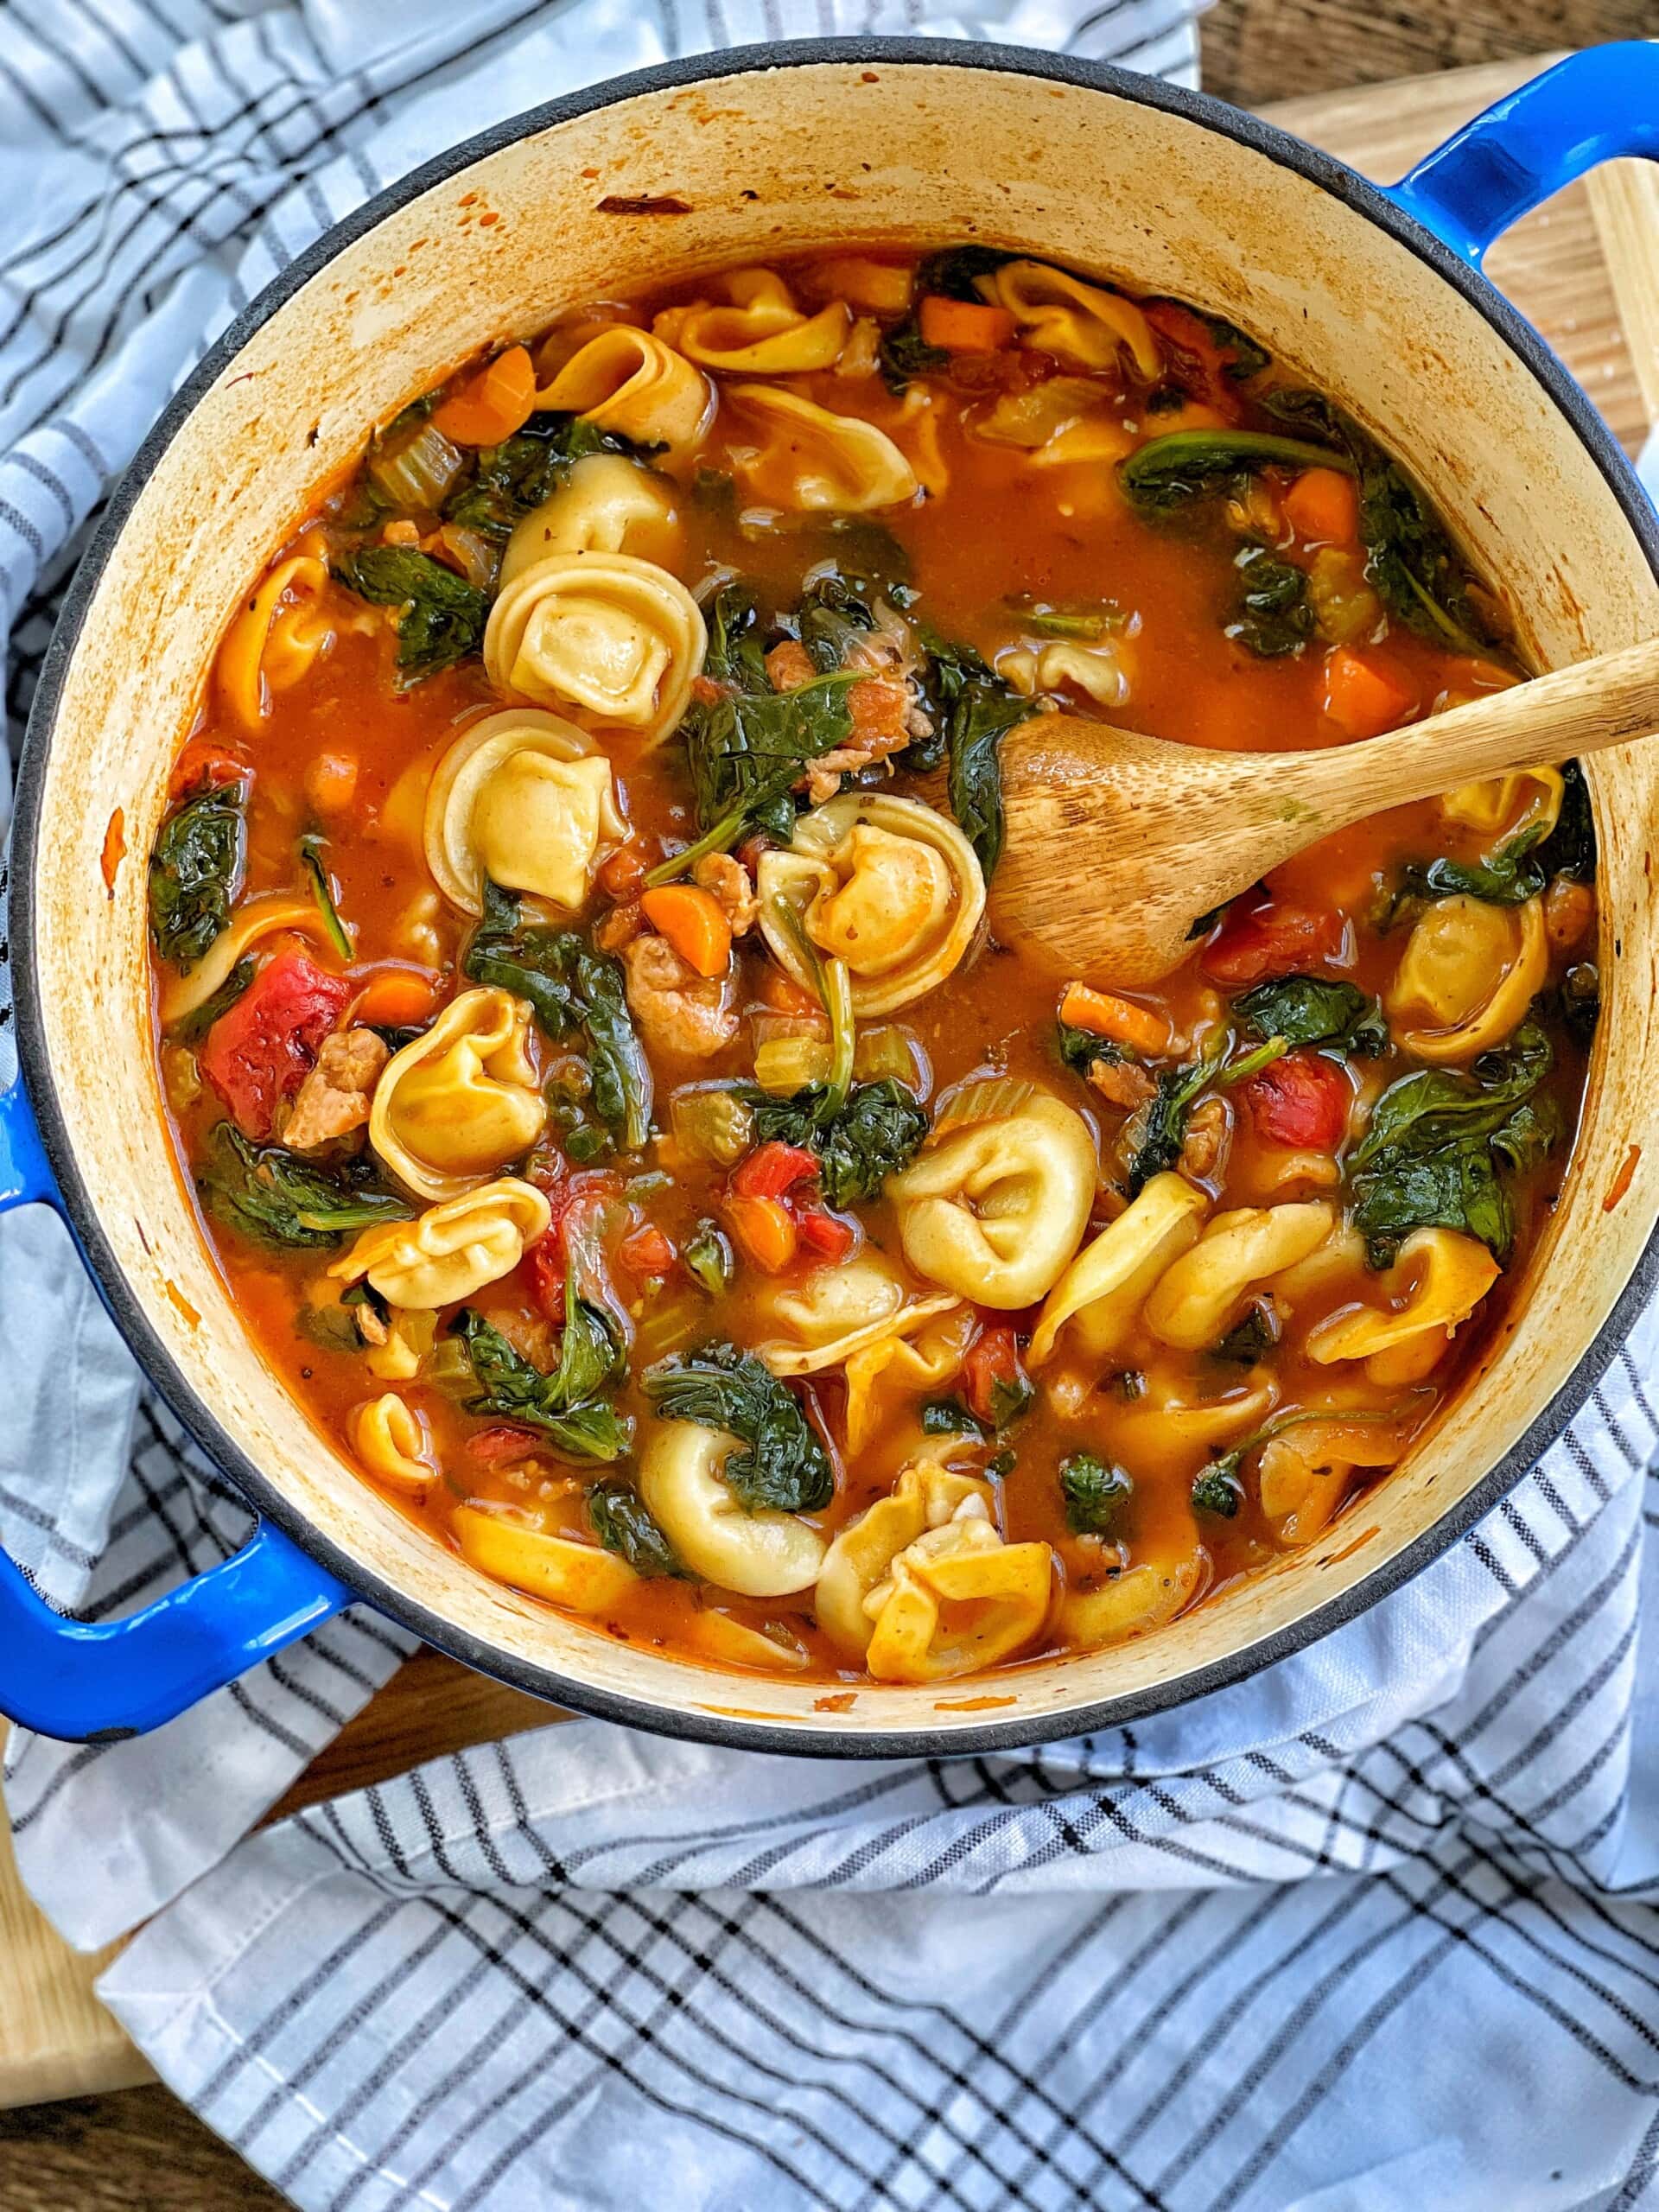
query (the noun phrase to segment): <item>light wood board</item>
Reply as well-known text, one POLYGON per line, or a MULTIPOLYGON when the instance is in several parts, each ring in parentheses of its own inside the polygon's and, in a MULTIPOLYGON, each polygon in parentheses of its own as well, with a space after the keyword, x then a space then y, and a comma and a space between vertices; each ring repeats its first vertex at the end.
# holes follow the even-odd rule
MULTIPOLYGON (((1659 167, 1634 162, 1611 164, 1519 224, 1488 256, 1487 272, 1537 326, 1601 409, 1628 451, 1637 452, 1659 414, 1659 167)), ((73 1954, 33 1906, 18 1882, 4 1821, 0 1820, 0 2107, 123 2088, 151 2078, 147 2065, 91 1992, 110 1954, 73 1954)), ((272 1809, 270 1818, 400 1772, 419 1761, 557 1718, 550 1709, 426 1650, 410 1662, 272 1809)), ((1539 71, 1548 56, 1286 102, 1268 114, 1379 181, 1392 181, 1470 117, 1539 71)))

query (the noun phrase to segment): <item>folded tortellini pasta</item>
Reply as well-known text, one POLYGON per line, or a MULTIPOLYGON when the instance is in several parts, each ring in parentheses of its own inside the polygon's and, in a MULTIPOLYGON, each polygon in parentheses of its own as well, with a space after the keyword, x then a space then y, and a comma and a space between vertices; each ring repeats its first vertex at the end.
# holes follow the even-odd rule
POLYGON ((1196 1243, 1210 1203, 1205 1193, 1178 1174, 1166 1171, 1150 1179, 1129 1207, 1078 1255, 1047 1296, 1030 1345, 1028 1363, 1034 1370, 1046 1363, 1069 1322, 1078 1347, 1096 1363, 1110 1358, 1127 1338, 1149 1292, 1170 1265, 1196 1243))
POLYGON ((1057 1624, 1060 1637, 1075 1649, 1098 1649, 1165 1625, 1193 1601, 1209 1579, 1210 1564, 1190 1511, 1166 1516, 1154 1539, 1137 1541, 1137 1561, 1091 1589, 1070 1589, 1062 1602, 1057 1624))
POLYGON ((681 721, 707 647, 702 614, 684 586, 667 570, 628 554, 593 552, 543 556, 519 572, 495 600, 483 643, 486 672, 497 689, 550 708, 585 714, 602 725, 635 731, 650 744, 664 739, 681 721))
POLYGON ((610 763, 577 727, 543 710, 517 707, 487 717, 465 729, 442 756, 428 787, 423 843, 429 870, 447 899, 467 913, 481 913, 484 880, 537 895, 573 911, 586 902, 597 862, 626 835, 610 763))
POLYGON ((1539 766, 1460 785, 1444 794, 1440 802, 1440 813, 1447 819, 1506 842, 1525 830, 1542 838, 1554 830, 1559 819, 1565 786, 1561 771, 1554 767, 1539 766))
POLYGON ((438 1470, 425 1417, 393 1390, 353 1408, 346 1424, 352 1446, 368 1472, 380 1484, 407 1495, 423 1497, 438 1474, 438 1470))
POLYGON ((835 300, 810 318, 798 308, 785 280, 771 270, 752 268, 725 272, 709 281, 715 299, 665 309, 653 319, 653 334, 701 366, 728 374, 767 375, 798 373, 830 368, 838 358, 852 320, 844 303, 835 300))
POLYGON ((1504 1041, 1516 1028, 1548 977, 1549 944, 1541 896, 1516 908, 1459 894, 1434 901, 1419 916, 1383 999, 1398 1044, 1420 1058, 1436 1063, 1467 1062, 1504 1041))
POLYGON ((908 1292, 898 1274, 879 1253, 868 1247, 849 1260, 816 1268, 798 1281, 773 1279, 762 1286, 755 1304, 753 1325, 765 1332, 754 1344, 755 1354, 777 1376, 800 1376, 843 1365, 851 1357, 881 1340, 912 1332, 961 1302, 948 1292, 918 1298, 908 1292))
POLYGON ((594 1544, 539 1530, 508 1516, 468 1505, 456 1510, 452 1524, 463 1556, 476 1569, 495 1580, 586 1616, 603 1615, 622 1601, 637 1584, 638 1577, 620 1557, 594 1544))
POLYGON ((393 1056, 377 1082, 369 1122, 370 1141, 376 1154, 409 1188, 429 1200, 457 1197, 529 1151, 545 1126, 546 1107, 529 1050, 531 1010, 526 1002, 498 988, 478 988, 458 995, 428 1030, 393 1056))
POLYGON ((620 454, 588 454, 575 462, 556 491, 514 527, 498 575, 498 589, 503 589, 539 559, 553 554, 625 553, 668 568, 683 554, 683 533, 675 503, 673 481, 620 454))
POLYGON ((848 1452, 855 1457, 869 1441, 880 1420, 885 1401, 925 1396, 945 1389, 961 1371, 977 1321, 971 1307, 951 1298, 940 1310, 915 1327, 905 1327, 910 1317, 901 1314, 898 1325, 847 1356, 844 1365, 846 1392, 845 1420, 848 1452))
POLYGON ((1032 1641, 1042 1627, 1051 1602, 1052 1556, 1046 1542, 1006 1543, 995 1524, 988 1486, 925 1460, 904 1468, 891 1496, 869 1508, 838 1535, 825 1557, 814 1599, 819 1624, 878 1681, 918 1683, 938 1681, 995 1665, 1032 1641))
POLYGON ((709 379, 681 355, 652 334, 629 325, 616 324, 596 334, 563 365, 549 386, 536 394, 537 409, 575 412, 603 429, 612 431, 638 444, 684 450, 695 446, 702 436, 713 411, 714 392, 709 379))
POLYGON ((517 1179, 502 1179, 426 1209, 416 1220, 378 1224, 360 1233, 350 1251, 329 1267, 330 1278, 346 1284, 366 1280, 372 1288, 395 1306, 435 1308, 467 1300, 486 1285, 508 1274, 550 1225, 550 1208, 543 1192, 517 1179))
POLYGON ((680 1560, 691 1573, 738 1594, 757 1598, 780 1597, 807 1587, 817 1579, 825 1541, 807 1520, 789 1512, 764 1509, 747 1512, 720 1473, 726 1461, 741 1445, 734 1435, 689 1422, 664 1421, 652 1424, 638 1477, 640 1497, 680 1560))
POLYGON ((1368 1378, 1383 1386, 1415 1382, 1429 1373, 1446 1351, 1457 1329, 1472 1314, 1502 1272, 1485 1244, 1461 1232, 1439 1227, 1417 1230, 1403 1241, 1393 1266, 1376 1280, 1387 1303, 1381 1308, 1348 1306, 1328 1316, 1311 1331, 1306 1345, 1310 1357, 1323 1364, 1363 1359, 1368 1378))
MULTIPOLYGON (((1086 1227, 1096 1188, 1097 1159, 1094 1138, 1081 1116, 1052 1095, 1017 1083, 974 1086, 987 1096, 984 1117, 942 1122, 908 1168, 888 1178, 884 1188, 897 1213, 904 1255, 915 1272, 981 1305, 1011 1311, 1044 1298, 1071 1262, 1086 1227)), ((960 1093, 951 1106, 974 1111, 972 1102, 960 1093)))
POLYGON ((1257 1488, 1262 1512, 1280 1541, 1290 1546, 1309 1542, 1322 1531, 1344 1498, 1355 1470, 1392 1468, 1402 1459, 1418 1423, 1414 1420, 1375 1421, 1338 1412, 1295 1421, 1262 1447, 1257 1467, 1257 1488))
POLYGON ((758 496, 781 508, 804 512, 868 512, 913 501, 920 486, 916 472, 895 443, 883 431, 861 418, 840 416, 791 391, 747 383, 728 387, 728 396, 756 435, 755 445, 732 448, 734 467, 758 496))
POLYGON ((1141 309, 1123 296, 1086 283, 1047 264, 1016 259, 979 282, 982 293, 1013 315, 1023 343, 1089 369, 1111 368, 1123 352, 1142 380, 1155 384, 1162 375, 1162 360, 1151 327, 1141 309))
POLYGON ((1120 645, 1109 642, 1093 645, 1059 640, 1038 647, 1015 647, 997 655, 996 671, 1026 696, 1058 692, 1071 685, 1106 708, 1117 708, 1128 702, 1130 688, 1124 652, 1120 645))
POLYGON ((763 931, 772 952, 795 981, 810 988, 810 973, 799 945, 774 909, 779 899, 795 907, 808 937, 823 955, 843 959, 849 969, 855 1014, 861 1019, 888 1014, 934 989, 955 970, 970 947, 984 910, 985 887, 977 855, 957 825, 920 801, 879 794, 847 793, 799 817, 790 848, 763 853, 757 869, 763 931))
POLYGON ((1185 1350, 1201 1350, 1219 1341, 1249 1289, 1306 1260, 1332 1231, 1337 1214, 1329 1202, 1317 1200, 1226 1211, 1215 1217, 1194 1245, 1169 1266, 1145 1300, 1146 1324, 1166 1342, 1185 1350))
POLYGON ((284 690, 301 678, 333 639, 334 626, 323 603, 329 579, 325 559, 302 551, 283 560, 268 574, 227 630, 215 662, 215 680, 245 728, 256 730, 269 710, 270 693, 284 690))
POLYGON ((326 944, 323 923, 315 899, 296 899, 283 892, 251 899, 238 906, 207 953, 188 972, 167 975, 162 985, 160 1009, 162 1025, 169 1027, 198 1012, 224 986, 237 966, 264 938, 279 932, 296 931, 326 944))

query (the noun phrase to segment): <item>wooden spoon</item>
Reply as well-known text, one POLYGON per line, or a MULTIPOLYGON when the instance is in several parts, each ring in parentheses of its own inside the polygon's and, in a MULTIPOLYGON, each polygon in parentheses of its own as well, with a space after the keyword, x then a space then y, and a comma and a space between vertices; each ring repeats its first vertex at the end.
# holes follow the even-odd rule
POLYGON ((1065 975, 1096 984, 1147 985, 1167 975, 1191 950, 1195 920, 1243 891, 1292 855, 1366 816, 1517 768, 1557 762, 1659 731, 1659 640, 1649 640, 1482 697, 1381 737, 1323 749, 1294 753, 1234 753, 1186 747, 1062 714, 1037 714, 1004 737, 1001 753, 1007 842, 990 891, 992 928, 1001 940, 1036 945, 1065 975))

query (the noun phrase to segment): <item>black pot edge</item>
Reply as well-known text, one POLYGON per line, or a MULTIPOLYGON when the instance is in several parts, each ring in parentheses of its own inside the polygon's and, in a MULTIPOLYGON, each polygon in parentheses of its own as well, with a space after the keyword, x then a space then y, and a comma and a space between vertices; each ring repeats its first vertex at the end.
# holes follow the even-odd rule
POLYGON ((1659 1224, 1599 1333, 1563 1386, 1510 1452, 1421 1537, 1340 1595, 1222 1660, 1136 1693, 1019 1720, 929 1730, 814 1729, 742 1720, 709 1708, 666 1707, 616 1694, 500 1653, 359 1567, 302 1516, 238 1446, 177 1369, 111 1253, 70 1148, 46 1047, 36 964, 32 894, 46 760, 67 669, 105 565, 143 486, 196 405, 254 333, 336 254, 410 200, 521 138, 635 97, 741 74, 812 66, 943 66, 1038 77, 1171 112, 1288 167, 1381 227, 1433 269, 1483 315, 1548 392, 1599 467, 1658 578, 1659 518, 1595 407, 1533 328, 1473 267, 1346 165, 1274 126, 1205 94, 1096 62, 991 43, 911 38, 793 41, 690 56, 630 73, 508 118, 411 171, 317 239, 249 304, 177 391, 120 480, 71 585, 41 672, 17 780, 11 869, 15 995, 20 1065, 72 1228, 117 1324, 141 1366, 203 1450, 261 1514, 375 1608, 474 1670, 570 1710, 676 1738, 803 1757, 884 1758, 982 1754, 1107 1730, 1226 1688, 1310 1646, 1414 1579, 1485 1516, 1561 1434, 1601 1377, 1659 1280, 1659 1224))

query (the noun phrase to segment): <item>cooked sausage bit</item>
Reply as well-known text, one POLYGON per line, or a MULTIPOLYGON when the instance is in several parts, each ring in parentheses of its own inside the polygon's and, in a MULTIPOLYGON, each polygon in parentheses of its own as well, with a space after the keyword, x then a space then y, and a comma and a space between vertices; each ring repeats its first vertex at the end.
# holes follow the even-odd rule
POLYGON ((729 976, 702 979, 660 935, 639 935, 622 949, 629 1005, 649 1047, 685 1058, 708 1058, 722 1050, 735 1036, 740 1018, 729 976))
POLYGON ((315 1063, 302 1082, 283 1132, 282 1141, 291 1151, 314 1150, 359 1128, 368 1122, 373 1088, 390 1056, 386 1043, 371 1028, 355 1027, 335 1033, 322 1042, 315 1063))

